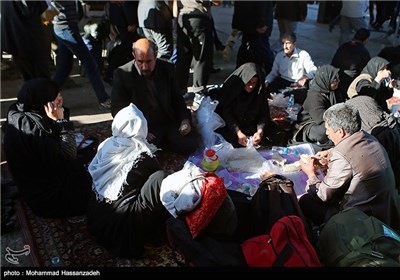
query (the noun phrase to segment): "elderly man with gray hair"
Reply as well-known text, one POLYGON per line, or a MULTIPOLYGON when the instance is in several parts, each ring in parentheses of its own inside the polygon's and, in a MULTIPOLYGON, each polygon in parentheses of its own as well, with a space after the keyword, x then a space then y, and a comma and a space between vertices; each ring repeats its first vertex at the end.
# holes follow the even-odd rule
POLYGON ((357 109, 344 103, 337 103, 326 110, 323 117, 325 122, 326 133, 336 146, 329 150, 318 152, 314 158, 308 162, 302 162, 302 170, 308 177, 308 192, 300 198, 300 205, 303 212, 315 225, 319 225, 327 221, 332 215, 341 210, 351 207, 358 208, 367 214, 377 218, 396 230, 400 230, 400 208, 399 195, 395 187, 394 176, 387 153, 375 137, 361 130, 361 119, 357 109), (327 165, 327 172, 322 181, 316 175, 316 167, 320 165, 327 165))

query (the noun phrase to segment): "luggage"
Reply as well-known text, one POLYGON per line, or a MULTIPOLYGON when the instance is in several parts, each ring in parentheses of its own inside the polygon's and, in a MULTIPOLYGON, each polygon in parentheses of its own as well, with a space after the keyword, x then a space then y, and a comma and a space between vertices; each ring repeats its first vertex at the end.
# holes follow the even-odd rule
POLYGON ((274 223, 269 233, 250 238, 241 244, 242 250, 249 267, 269 267, 273 266, 280 267, 317 267, 321 266, 318 256, 314 248, 309 241, 306 232, 303 221, 298 216, 292 215, 284 216, 274 223))
POLYGON ((400 234, 376 218, 368 215, 356 208, 348 208, 331 217, 326 224, 322 228, 318 242, 318 250, 321 261, 327 266, 352 267, 379 267, 383 266, 400 267, 400 234))

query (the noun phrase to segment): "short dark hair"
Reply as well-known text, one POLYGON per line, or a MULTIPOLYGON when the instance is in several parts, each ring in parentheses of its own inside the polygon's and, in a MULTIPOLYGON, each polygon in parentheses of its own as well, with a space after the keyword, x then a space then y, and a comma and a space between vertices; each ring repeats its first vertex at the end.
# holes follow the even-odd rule
POLYGON ((296 43, 296 38, 297 40, 295 33, 284 33, 282 34, 280 39, 283 40, 285 39, 289 41, 294 43, 295 41, 296 43))
POLYGON ((369 30, 365 28, 362 28, 357 30, 354 36, 354 39, 362 42, 369 38, 370 34, 370 31, 369 30))

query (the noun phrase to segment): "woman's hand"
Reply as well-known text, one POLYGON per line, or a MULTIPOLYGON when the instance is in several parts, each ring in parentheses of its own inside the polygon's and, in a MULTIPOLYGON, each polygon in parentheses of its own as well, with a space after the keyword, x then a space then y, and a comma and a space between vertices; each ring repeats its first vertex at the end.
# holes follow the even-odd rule
POLYGON ((56 120, 60 119, 64 119, 64 109, 60 103, 57 103, 53 101, 54 102, 49 102, 43 106, 48 117, 56 121, 56 120))
POLYGON ((378 83, 381 83, 382 80, 388 78, 390 78, 391 74, 391 72, 387 69, 383 69, 378 71, 377 75, 374 80, 378 83))
POLYGON ((262 131, 256 131, 258 132, 254 133, 253 138, 253 145, 256 146, 260 144, 258 143, 260 143, 262 139, 263 133, 262 131))
POLYGON ((237 132, 238 139, 238 143, 243 146, 247 146, 247 140, 248 142, 247 136, 240 131, 237 132))

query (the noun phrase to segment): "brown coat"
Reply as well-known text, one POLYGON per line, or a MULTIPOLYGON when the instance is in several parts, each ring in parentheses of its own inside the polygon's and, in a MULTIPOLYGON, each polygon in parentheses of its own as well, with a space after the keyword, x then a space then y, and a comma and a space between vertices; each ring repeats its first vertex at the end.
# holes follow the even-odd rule
POLYGON ((319 184, 317 193, 320 199, 327 202, 338 202, 341 209, 352 207, 356 207, 370 215, 374 216, 395 229, 400 229, 400 208, 399 195, 395 188, 394 176, 387 153, 375 137, 363 131, 359 131, 348 137, 343 140, 332 149, 329 161, 327 174, 322 182, 319 184))

